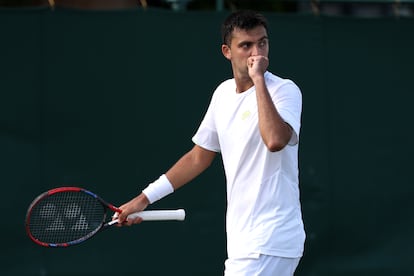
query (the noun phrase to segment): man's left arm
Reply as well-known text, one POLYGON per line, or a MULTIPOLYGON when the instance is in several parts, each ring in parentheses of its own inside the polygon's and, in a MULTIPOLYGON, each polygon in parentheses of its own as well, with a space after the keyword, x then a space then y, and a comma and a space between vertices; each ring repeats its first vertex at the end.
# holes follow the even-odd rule
POLYGON ((280 115, 273 102, 265 82, 264 72, 266 72, 268 65, 268 59, 263 56, 254 56, 248 61, 249 65, 249 74, 255 86, 257 99, 258 111, 259 129, 263 140, 268 149, 273 152, 282 150, 289 142, 292 135, 292 129, 289 124, 286 123, 280 115))

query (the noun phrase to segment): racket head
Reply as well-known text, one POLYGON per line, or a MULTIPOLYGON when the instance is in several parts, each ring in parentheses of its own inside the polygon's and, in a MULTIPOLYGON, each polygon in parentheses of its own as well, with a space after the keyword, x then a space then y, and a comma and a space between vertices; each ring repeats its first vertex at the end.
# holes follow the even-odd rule
POLYGON ((39 245, 47 247, 65 247, 78 244, 89 239, 104 227, 107 215, 107 208, 111 209, 115 207, 105 202, 95 194, 82 188, 76 187, 60 187, 43 193, 36 198, 30 205, 26 215, 25 226, 27 234, 32 241, 39 245))

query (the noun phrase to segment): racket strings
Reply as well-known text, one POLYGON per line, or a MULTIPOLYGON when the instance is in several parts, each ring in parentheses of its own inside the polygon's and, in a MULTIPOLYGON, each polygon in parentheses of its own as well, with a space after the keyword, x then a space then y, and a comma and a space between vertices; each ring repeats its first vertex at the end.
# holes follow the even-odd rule
POLYGON ((67 191, 50 195, 39 201, 33 208, 30 217, 29 228, 33 237, 41 242, 55 244, 72 242, 91 235, 100 229, 106 214, 104 206, 95 198, 87 193, 74 191, 67 191))

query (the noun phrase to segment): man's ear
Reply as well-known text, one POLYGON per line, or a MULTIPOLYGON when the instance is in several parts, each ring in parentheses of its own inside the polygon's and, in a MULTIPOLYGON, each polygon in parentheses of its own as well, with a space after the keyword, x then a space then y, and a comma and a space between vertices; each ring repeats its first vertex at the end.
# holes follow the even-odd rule
POLYGON ((223 44, 221 48, 222 52, 222 53, 224 56, 225 57, 229 60, 231 59, 231 51, 229 46, 225 44, 223 44))

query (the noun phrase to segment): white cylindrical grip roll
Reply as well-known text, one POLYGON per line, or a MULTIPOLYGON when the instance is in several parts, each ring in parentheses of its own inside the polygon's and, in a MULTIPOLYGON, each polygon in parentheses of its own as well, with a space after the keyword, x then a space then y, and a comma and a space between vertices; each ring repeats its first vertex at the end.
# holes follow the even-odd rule
POLYGON ((141 217, 144 221, 157 221, 170 220, 174 220, 183 221, 185 218, 185 210, 183 209, 178 209, 176 210, 156 210, 144 211, 131 214, 127 217, 130 219, 133 219, 137 217, 141 217))

